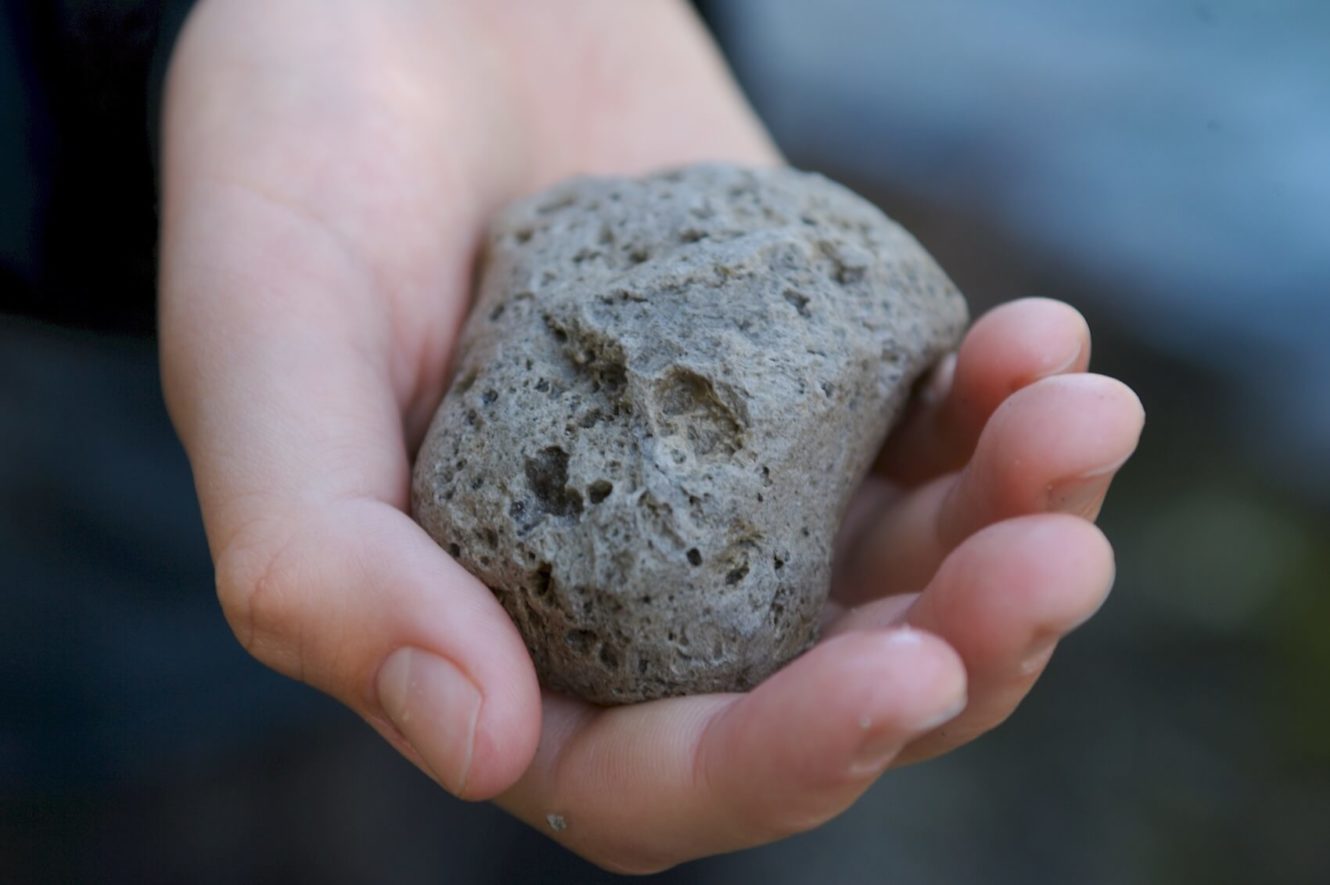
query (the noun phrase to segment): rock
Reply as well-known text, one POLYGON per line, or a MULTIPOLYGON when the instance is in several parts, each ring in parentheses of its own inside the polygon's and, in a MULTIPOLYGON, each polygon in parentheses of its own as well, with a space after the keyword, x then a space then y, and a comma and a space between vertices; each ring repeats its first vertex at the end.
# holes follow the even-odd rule
POLYGON ((689 693, 748 689, 813 643, 829 583, 834 538, 847 504, 919 374, 958 342, 967 318, 963 299, 917 242, 863 199, 821 177, 792 170, 698 166, 637 179, 577 178, 506 209, 492 226, 477 300, 461 339, 455 377, 420 450, 412 484, 416 518, 442 546, 493 590, 522 633, 544 684, 605 705, 689 693))

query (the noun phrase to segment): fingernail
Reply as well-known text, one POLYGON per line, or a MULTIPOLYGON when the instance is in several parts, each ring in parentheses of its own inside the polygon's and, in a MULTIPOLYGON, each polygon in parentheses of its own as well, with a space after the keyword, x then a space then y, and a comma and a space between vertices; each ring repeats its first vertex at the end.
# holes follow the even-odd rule
POLYGON ((1092 469, 1073 478, 1048 485, 1048 509, 1053 512, 1067 513, 1092 519, 1096 516, 1113 477, 1126 461, 1126 456, 1111 463, 1092 469))
POLYGON ((1055 650, 1058 640, 1055 636, 1036 643, 1032 649, 1021 662, 1020 669, 1023 674, 1028 675, 1038 672, 1045 666, 1055 650))
POLYGON ((945 704, 926 711, 914 723, 885 723, 885 727, 874 728, 874 723, 866 719, 859 722, 866 734, 852 764, 851 771, 853 775, 868 775, 877 773, 889 763, 909 739, 932 730, 955 718, 966 708, 967 697, 963 693, 959 696, 949 699, 945 704))
POLYGON ((942 401, 950 390, 954 379, 957 357, 955 351, 944 356, 928 374, 924 383, 919 390, 918 397, 921 403, 925 405, 933 405, 942 401))
POLYGON ((1047 507, 1050 512, 1064 513, 1092 519, 1097 516, 1100 505, 1107 490, 1109 479, 1103 476, 1089 476, 1052 484, 1048 488, 1047 507))
POLYGON ((1083 342, 1078 342, 1074 351, 1057 365, 1044 371, 1039 377, 1041 378, 1050 377, 1067 373, 1081 358, 1084 348, 1083 342))
POLYGON ((465 675, 446 659, 418 648, 406 647, 397 650, 387 658, 376 679, 380 703, 388 718, 420 755, 441 784, 452 793, 460 795, 464 792, 472 755, 474 736, 481 700, 480 691, 465 675))

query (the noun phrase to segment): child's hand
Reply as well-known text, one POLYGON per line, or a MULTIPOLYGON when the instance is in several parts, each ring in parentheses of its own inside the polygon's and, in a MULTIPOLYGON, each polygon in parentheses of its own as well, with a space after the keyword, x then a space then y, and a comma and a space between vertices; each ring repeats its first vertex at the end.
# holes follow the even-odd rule
POLYGON ((980 320, 926 403, 894 437, 849 519, 825 641, 748 695, 710 695, 604 710, 541 693, 519 636, 490 592, 446 555, 406 514, 409 459, 440 397, 450 354, 468 304, 472 255, 488 215, 507 200, 577 172, 635 172, 702 159, 773 164, 778 158, 684 6, 663 0, 586 0, 578 5, 337 0, 205 0, 194 13, 174 60, 168 94, 161 292, 162 360, 169 407, 191 457, 226 614, 243 644, 263 662, 338 697, 451 792, 491 799, 597 863, 621 870, 649 870, 809 829, 846 808, 886 767, 944 752, 1002 721, 1026 692, 1060 637, 1095 611, 1112 581, 1112 550, 1090 523, 1115 469, 1132 451, 1143 420, 1137 399, 1117 381, 1084 374, 1090 343, 1081 317, 1054 301, 1018 301, 980 320))

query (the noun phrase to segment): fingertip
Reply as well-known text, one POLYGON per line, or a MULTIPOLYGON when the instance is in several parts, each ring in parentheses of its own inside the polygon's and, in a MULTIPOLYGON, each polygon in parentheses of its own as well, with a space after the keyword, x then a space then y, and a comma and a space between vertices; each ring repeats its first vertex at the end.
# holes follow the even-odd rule
POLYGON ((542 731, 541 697, 538 683, 529 663, 524 667, 518 666, 501 679, 489 679, 481 688, 482 699, 475 732, 472 763, 464 791, 458 796, 470 800, 485 800, 493 798, 513 786, 529 767, 536 753, 542 731))
POLYGON ((1109 478, 1135 451, 1143 426, 1143 409, 1134 392, 1122 382, 1100 375, 1081 373, 1045 378, 1008 397, 985 427, 967 471, 961 492, 947 506, 943 524, 964 535, 974 530, 973 520, 959 518, 963 513, 975 513, 974 506, 983 505, 986 520, 1049 510, 1048 494, 1052 486, 1073 481, 1109 478))
POLYGON ((782 674, 786 679, 773 681, 769 694, 787 706, 796 697, 815 699, 819 709, 816 718, 804 719, 804 730, 823 733, 818 742, 827 749, 824 761, 807 774, 807 782, 827 781, 835 784, 847 776, 853 781, 880 769, 905 742, 955 716, 965 706, 966 672, 960 655, 943 639, 925 630, 909 626, 895 626, 890 628, 849 631, 821 643, 782 674))
POLYGON ((1042 514, 1009 519, 979 531, 952 552, 908 616, 910 622, 942 634, 964 658, 971 692, 968 707, 955 721, 908 744, 892 764, 906 764, 941 754, 995 727, 1010 716, 1044 668, 1059 640, 1094 615, 1104 603, 1113 582, 1113 550, 1100 530, 1082 519, 1062 514, 1042 514))
POLYGON ((1117 470, 1136 449, 1143 429, 1145 417, 1143 404, 1134 390, 1118 379, 1094 373, 1082 373, 1045 379, 1038 383, 1056 391, 1054 405, 1061 405, 1067 412, 1076 411, 1081 432, 1076 437, 1081 443, 1079 450, 1083 459, 1088 462, 1081 475, 1107 475, 1117 470))
POLYGON ((390 576, 397 581, 383 588, 379 604, 391 609, 389 646, 374 682, 375 702, 414 750, 426 768, 448 791, 468 800, 489 799, 513 785, 532 762, 541 732, 541 694, 532 662, 517 629, 490 590, 442 550, 416 526, 409 525, 411 544, 400 544, 390 576))
MULTIPOLYGON (((957 715, 964 708, 966 693, 966 672, 960 655, 945 641, 932 633, 907 625, 863 634, 866 648, 856 650, 864 659, 875 662, 874 672, 870 675, 872 692, 857 721, 866 738, 859 755, 873 755, 874 744, 893 740, 902 742, 910 736, 927 731, 957 715)), ((856 634, 846 634, 843 640, 856 634)))
POLYGON ((1044 611, 1049 632, 1060 636, 1079 628, 1101 609, 1111 590, 1116 576, 1115 552, 1105 533, 1092 522, 1066 514, 1045 514, 1028 518, 1036 525, 1029 543, 1029 557, 1046 557, 1053 575, 1045 579, 1051 585, 1056 583, 1066 588, 1066 592, 1052 594, 1044 611))
POLYGON ((965 703, 966 675, 960 656, 942 639, 921 629, 896 627, 850 631, 825 640, 727 709, 709 732, 701 758, 709 790, 741 812, 748 841, 762 841, 810 829, 847 808, 907 743, 960 712, 965 703))
POLYGON ((938 694, 956 695, 964 691, 965 672, 960 658, 948 643, 933 633, 913 626, 904 625, 844 632, 820 643, 775 678, 786 676, 792 683, 797 676, 802 685, 824 696, 823 703, 843 703, 848 707, 891 707, 900 722, 927 717, 914 714, 920 705, 926 705, 938 694), (826 695, 834 688, 835 696, 826 695))
POLYGON ((1089 325, 1079 312, 1066 303, 1042 297, 1028 297, 1000 305, 978 319, 961 347, 958 376, 961 399, 975 399, 990 412, 1002 398, 1039 379, 1059 374, 1084 371, 1088 365, 1091 345, 1089 325))
POLYGON ((471 765, 464 789, 457 795, 470 800, 490 799, 514 785, 530 765, 540 741, 542 721, 541 692, 533 667, 519 638, 519 652, 509 648, 506 656, 495 655, 476 662, 472 669, 481 699, 474 734, 471 765))
POLYGON ((950 555, 910 615, 910 622, 927 629, 934 629, 964 649, 968 663, 1007 658, 1044 638, 1061 636, 1081 625, 1097 612, 1108 595, 1115 573, 1113 549, 1102 531, 1085 520, 1065 514, 1036 514, 1006 520, 977 531, 950 555))

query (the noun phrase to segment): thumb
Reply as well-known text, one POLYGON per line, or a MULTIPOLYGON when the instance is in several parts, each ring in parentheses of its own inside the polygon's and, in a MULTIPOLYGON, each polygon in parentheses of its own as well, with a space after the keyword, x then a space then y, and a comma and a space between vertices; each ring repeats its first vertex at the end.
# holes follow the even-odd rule
POLYGON ((468 108, 442 80, 438 92, 417 89, 436 69, 415 49, 427 45, 424 11, 361 3, 337 16, 300 16, 290 3, 199 4, 173 57, 164 120, 160 319, 163 378, 169 409, 191 460, 225 614, 245 647, 269 666, 314 685, 351 707, 452 792, 475 798, 491 796, 513 783, 532 759, 540 727, 539 691, 530 660, 516 631, 493 595, 441 551, 407 516, 407 413, 431 406, 467 297, 472 248, 488 203, 488 180, 467 175, 489 119, 477 116, 463 138, 447 124, 468 108))
POLYGON ((539 736, 539 694, 531 664, 511 622, 488 590, 447 555, 402 512, 381 501, 348 500, 306 513, 270 511, 228 542, 217 556, 218 592, 228 620, 245 648, 273 668, 325 691, 359 713, 404 754, 449 791, 464 798, 489 798, 511 785, 528 766, 539 736))
POLYGON ((410 400, 393 385, 394 340, 372 275, 336 249, 300 214, 242 189, 214 188, 200 198, 185 200, 179 187, 167 204, 160 293, 162 369, 168 407, 189 455, 216 569, 219 599, 242 644, 263 663, 321 689, 354 709, 446 788, 469 798, 490 797, 511 785, 531 761, 540 731, 540 697, 531 661, 514 626, 491 593, 442 551, 405 513, 409 472, 403 410, 410 400), (246 232, 244 236, 218 236, 217 230, 246 232))

